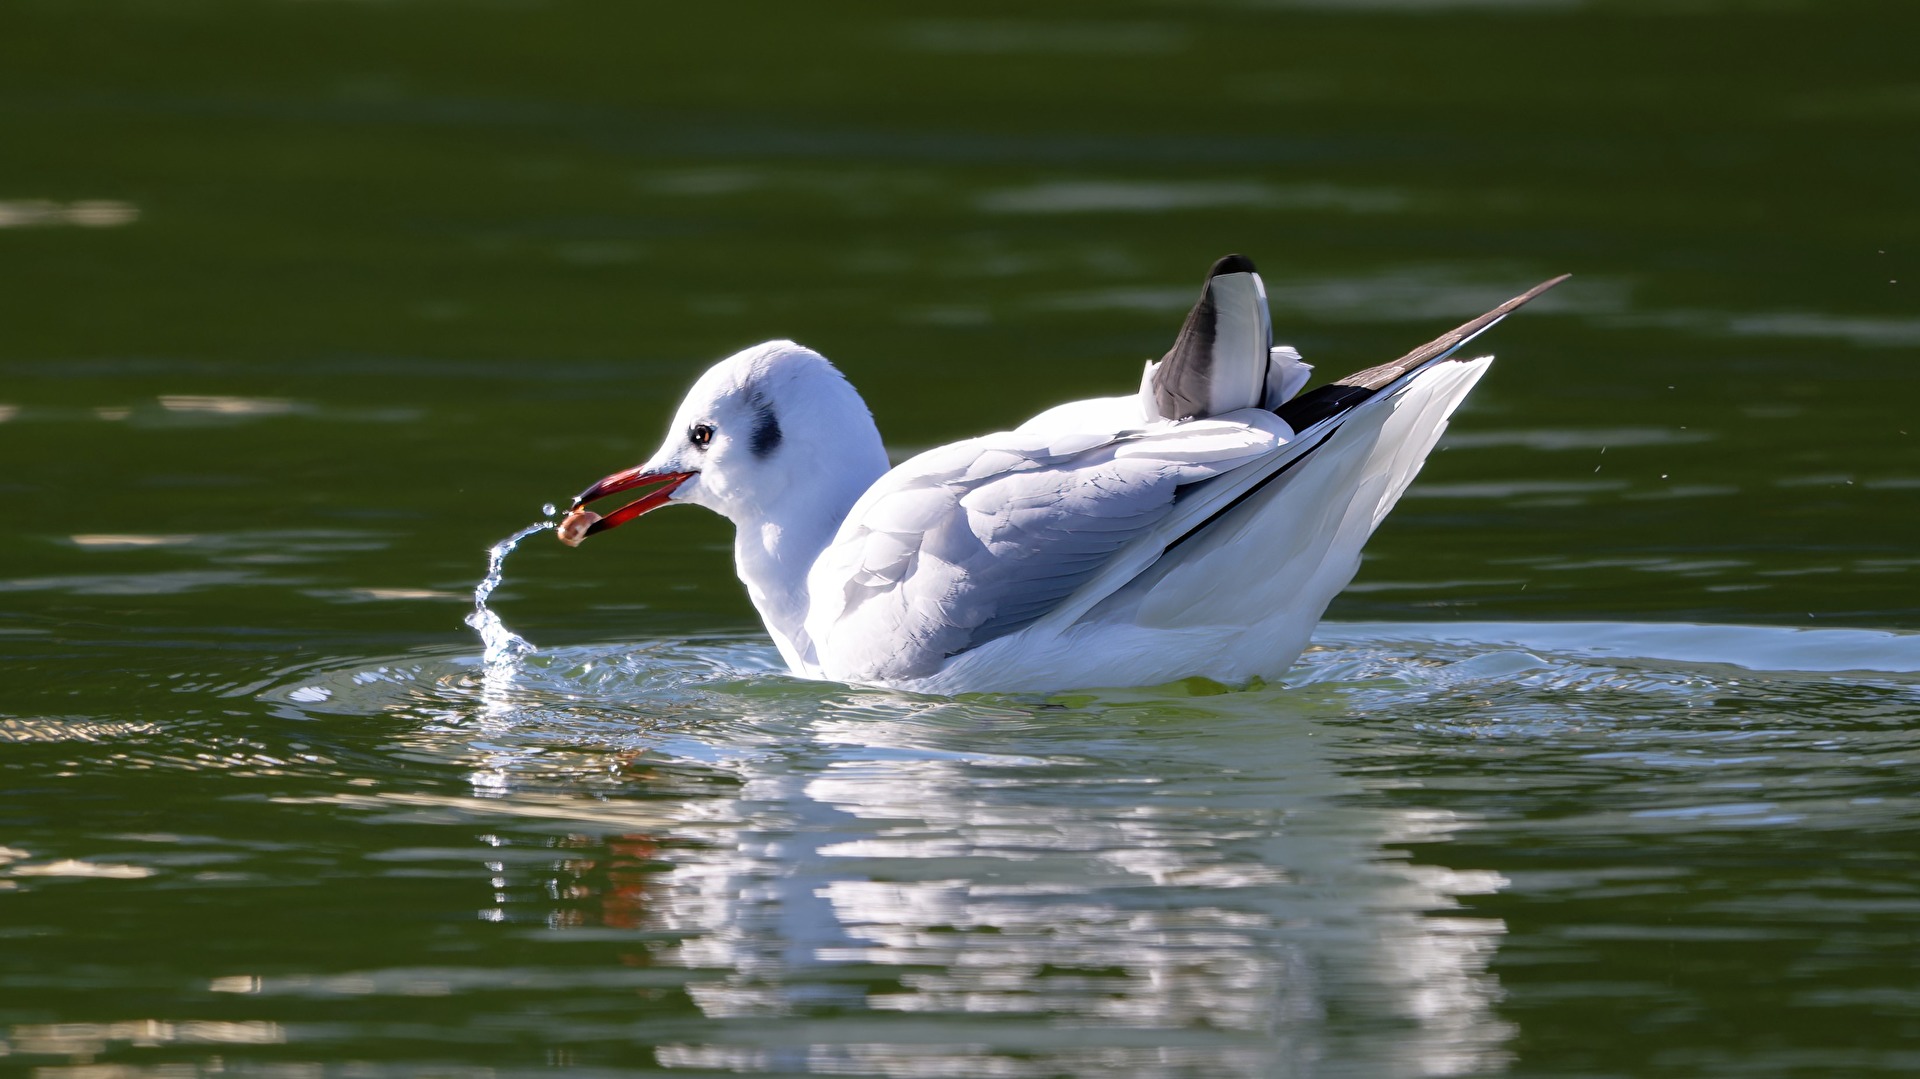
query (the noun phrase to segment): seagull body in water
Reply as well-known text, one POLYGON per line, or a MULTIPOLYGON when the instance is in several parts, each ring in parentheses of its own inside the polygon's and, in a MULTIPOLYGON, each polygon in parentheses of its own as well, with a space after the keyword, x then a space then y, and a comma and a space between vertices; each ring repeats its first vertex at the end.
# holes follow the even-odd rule
POLYGON ((1410 483, 1456 409, 1492 360, 1451 358, 1469 340, 1563 278, 1547 282, 1394 361, 1299 394, 1311 371, 1293 348, 1273 345, 1265 289, 1250 260, 1237 255, 1219 260, 1169 353, 1146 368, 1138 393, 1061 404, 1010 430, 940 446, 892 467, 866 403, 824 356, 787 340, 766 342, 718 362, 693 384, 662 448, 643 464, 601 479, 576 498, 558 533, 570 545, 667 504, 706 506, 736 524, 736 569, 786 663, 798 676, 942 694, 1149 685, 1197 675, 1232 684, 1284 674, 1299 656, 1326 607, 1357 571, 1363 544, 1410 483), (648 494, 602 517, 585 504, 644 487, 648 494))

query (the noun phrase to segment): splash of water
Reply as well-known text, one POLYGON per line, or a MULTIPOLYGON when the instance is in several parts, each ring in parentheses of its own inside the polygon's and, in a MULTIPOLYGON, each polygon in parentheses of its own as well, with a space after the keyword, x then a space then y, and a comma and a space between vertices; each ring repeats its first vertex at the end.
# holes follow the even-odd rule
MULTIPOLYGON (((463 620, 479 633, 484 647, 483 662, 490 671, 502 667, 509 667, 519 659, 538 650, 535 646, 506 627, 500 617, 487 606, 488 599, 501 582, 504 561, 523 539, 540 531, 555 528, 558 524, 552 520, 543 520, 527 526, 490 547, 488 572, 474 591, 474 609, 463 620)), ((546 507, 550 515, 553 507, 546 507)))

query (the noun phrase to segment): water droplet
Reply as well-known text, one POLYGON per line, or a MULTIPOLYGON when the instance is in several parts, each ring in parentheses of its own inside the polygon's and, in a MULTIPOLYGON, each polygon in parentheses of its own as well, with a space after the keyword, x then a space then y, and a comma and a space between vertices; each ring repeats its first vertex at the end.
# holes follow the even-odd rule
POLYGON ((548 502, 542 505, 542 512, 545 517, 552 517, 556 512, 556 504, 548 502))
POLYGON ((480 634, 484 648, 483 661, 489 669, 504 665, 510 666, 521 657, 536 651, 533 645, 507 628, 497 614, 488 609, 487 602, 492 593, 501 584, 504 559, 523 539, 537 532, 556 527, 555 523, 549 520, 534 523, 495 544, 489 551, 489 563, 487 575, 474 590, 474 610, 463 620, 480 634))

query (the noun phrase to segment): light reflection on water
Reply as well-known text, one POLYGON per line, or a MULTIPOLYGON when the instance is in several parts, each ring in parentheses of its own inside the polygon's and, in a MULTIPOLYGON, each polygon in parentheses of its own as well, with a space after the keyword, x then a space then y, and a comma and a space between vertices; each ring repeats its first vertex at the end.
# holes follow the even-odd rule
MULTIPOLYGON (((1208 684, 1042 697, 925 698, 792 681, 763 642, 730 638, 548 650, 505 670, 466 656, 422 656, 301 673, 263 694, 289 720, 386 714, 390 759, 454 766, 465 789, 424 789, 363 767, 360 788, 269 796, 268 805, 436 839, 368 854, 374 874, 452 876, 484 891, 470 914, 540 945, 509 968, 422 965, 224 974, 212 990, 267 1000, 485 994, 502 983, 537 1000, 617 990, 685 999, 692 1017, 580 1017, 562 1039, 652 1038, 659 1064, 787 1073, 1089 1075, 1117 1067, 1160 1074, 1486 1075, 1507 1069, 1516 1031, 1497 966, 1510 927, 1489 905, 1521 879, 1529 892, 1665 892, 1698 884, 1688 865, 1582 865, 1582 879, 1446 856, 1490 834, 1602 847, 1632 833, 1695 843, 1745 831, 1854 829, 1912 812, 1883 788, 1916 746, 1899 721, 1919 706, 1920 636, 1872 632, 1629 625, 1330 625, 1289 685, 1226 693, 1208 684), (554 965, 567 941, 610 945, 611 965, 554 965), (902 1034, 906 1014, 927 1023, 920 1039, 902 1034), (1489 776, 1486 753, 1510 758, 1489 776), (1570 795, 1579 812, 1549 811, 1570 795)), ((1754 917, 1780 918, 1788 900, 1749 899, 1754 917)), ((1628 940, 1668 930, 1618 924, 1628 940)))
MULTIPOLYGON (((534 1036, 579 1060, 613 1060, 640 1044, 653 1065, 822 1074, 1488 1075, 1513 1067, 1528 1008, 1559 998, 1695 1000, 1721 979, 1693 948, 1821 941, 1823 968, 1860 972, 1856 994, 1888 991, 1874 968, 1914 890, 1854 839, 1911 827, 1920 635, 1870 631, 1593 623, 1332 623, 1286 685, 1229 692, 1208 683, 1034 697, 925 698, 791 680, 762 640, 730 637, 548 649, 507 667, 444 651, 312 665, 249 684, 181 677, 188 699, 259 700, 277 720, 109 723, 80 716, 5 719, 0 734, 38 775, 57 768, 125 789, 148 771, 219 779, 223 810, 163 834, 127 821, 83 847, 11 842, 0 854, 0 888, 17 904, 115 891, 161 918, 185 898, 229 912, 281 911, 325 942, 337 931, 304 895, 419 888, 393 934, 375 918, 306 957, 256 958, 244 941, 205 940, 204 975, 172 1003, 55 1026, 22 1022, 1 1035, 25 1062, 148 1061, 167 1051, 218 1052, 229 1067, 324 1059, 339 1037, 439 1046, 449 1032, 386 1018, 401 1002, 457 998, 477 1048, 534 1036), (1855 921, 1845 937, 1818 929, 1837 910, 1855 921), (1797 850, 1823 867, 1814 879, 1789 871, 1797 850)), ((131 967, 76 969, 71 993, 139 977, 131 967)), ((36 933, 31 904, 12 923, 36 933)))

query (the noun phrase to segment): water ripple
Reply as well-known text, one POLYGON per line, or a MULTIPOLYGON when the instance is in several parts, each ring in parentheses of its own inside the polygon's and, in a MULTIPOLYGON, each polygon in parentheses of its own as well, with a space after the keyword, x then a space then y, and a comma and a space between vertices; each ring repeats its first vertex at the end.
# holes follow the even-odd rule
MULTIPOLYGON (((236 1040, 278 1032, 313 1045, 331 1028, 376 1037, 395 999, 449 996, 504 1045, 534 1021, 570 1044, 603 1048, 646 1039, 660 1060, 751 1069, 1092 1075, 1178 1041, 1187 1074, 1270 1075, 1303 1053, 1364 1075, 1498 1073, 1513 1059, 1503 982, 1602 949, 1709 947, 1811 938, 1839 910, 1855 921, 1859 947, 1879 948, 1918 901, 1904 862, 1822 861, 1818 877, 1747 879, 1743 867, 1909 830, 1919 808, 1905 778, 1920 747, 1920 635, 1873 631, 1602 623, 1332 623, 1285 682, 1235 689, 1201 681, 1125 690, 932 698, 794 679, 759 637, 729 636, 551 648, 500 666, 461 650, 330 661, 265 674, 266 685, 190 679, 183 701, 264 704, 264 716, 110 728, 83 716, 9 718, 24 756, 0 768, 38 782, 50 767, 125 787, 144 769, 189 769, 227 780, 205 835, 96 830, 87 844, 20 841, 0 858, 0 888, 22 902, 115 889, 147 911, 191 896, 241 912, 292 883, 424 890, 468 923, 499 928, 492 955, 399 949, 389 963, 367 948, 267 970, 218 942, 201 999, 255 1002, 236 1040), (869 1047, 860 1032, 882 1015, 911 1016, 950 1036, 962 1024, 992 1023, 991 1045, 869 1047), (1600 905, 1558 931, 1511 935, 1509 923, 1538 903, 1600 905)), ((70 1038, 112 1052, 133 1027, 107 1022, 70 1038)), ((15 1026, 11 1038, 45 1046, 48 1032, 15 1026)), ((1621 971, 1582 1000, 1623 991, 1621 971)), ((1577 977, 1533 992, 1579 991, 1577 977)))

